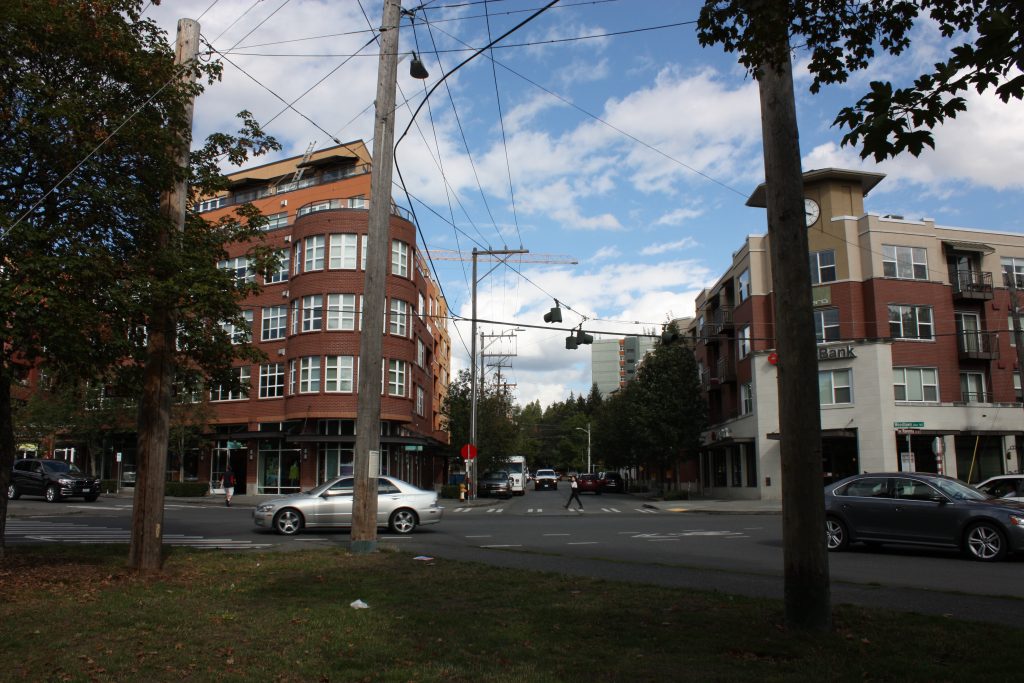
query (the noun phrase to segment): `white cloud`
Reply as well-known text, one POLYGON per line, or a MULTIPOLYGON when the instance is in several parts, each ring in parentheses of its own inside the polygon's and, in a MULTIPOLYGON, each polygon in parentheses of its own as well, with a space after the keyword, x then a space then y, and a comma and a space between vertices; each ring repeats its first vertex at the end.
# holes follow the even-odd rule
POLYGON ((681 225, 687 220, 701 216, 704 212, 698 209, 684 208, 678 208, 660 217, 655 221, 655 225, 681 225))
POLYGON ((671 251, 689 248, 697 246, 698 242, 693 237, 685 237, 683 239, 668 243, 653 244, 643 248, 640 252, 643 255, 656 255, 671 251))

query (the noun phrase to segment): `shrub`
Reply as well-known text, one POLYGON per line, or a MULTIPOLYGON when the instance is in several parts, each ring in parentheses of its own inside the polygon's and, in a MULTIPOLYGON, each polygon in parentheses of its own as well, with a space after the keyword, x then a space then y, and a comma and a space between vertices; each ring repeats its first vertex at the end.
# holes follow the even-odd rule
POLYGON ((207 494, 209 490, 209 485, 204 482, 166 482, 165 494, 168 496, 177 497, 201 497, 207 494))

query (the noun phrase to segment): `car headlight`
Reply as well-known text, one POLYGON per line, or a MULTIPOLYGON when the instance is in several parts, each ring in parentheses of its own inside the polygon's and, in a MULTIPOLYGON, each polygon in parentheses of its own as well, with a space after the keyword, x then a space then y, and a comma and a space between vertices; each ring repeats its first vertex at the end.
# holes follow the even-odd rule
POLYGON ((274 509, 275 505, 268 503, 262 503, 257 506, 256 511, 263 513, 269 512, 274 509))
POLYGON ((63 486, 70 486, 74 483, 73 480, 65 478, 60 478, 58 481, 59 484, 63 486))

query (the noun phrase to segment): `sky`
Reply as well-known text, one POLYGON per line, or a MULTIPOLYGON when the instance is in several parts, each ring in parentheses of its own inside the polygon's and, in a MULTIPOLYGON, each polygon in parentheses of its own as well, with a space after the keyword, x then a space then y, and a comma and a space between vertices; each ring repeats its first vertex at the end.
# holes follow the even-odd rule
MULTIPOLYGON (((472 307, 471 250, 529 250, 501 265, 480 260, 477 282, 477 342, 485 349, 486 377, 509 383, 520 406, 536 400, 544 406, 591 390, 590 346, 565 350, 567 329, 580 326, 600 340, 656 332, 670 319, 693 315, 696 294, 717 282, 747 235, 766 233, 766 211, 744 205, 764 176, 757 85, 735 59, 718 47, 701 48, 696 37, 697 0, 562 0, 444 79, 413 119, 427 92, 478 49, 532 16, 545 0, 404 0, 405 9, 419 8, 401 23, 396 139, 408 128, 396 151, 396 162, 419 223, 423 248, 438 254, 433 267, 452 314, 453 375, 469 366, 472 307), (409 76, 410 52, 417 51, 431 76, 423 82, 409 76), (564 323, 547 326, 542 318, 559 301, 564 323)), ((178 18, 199 19, 204 40, 220 53, 225 73, 196 102, 193 136, 199 142, 212 132, 237 130, 237 112, 247 109, 284 147, 262 163, 357 139, 372 143, 378 52, 369 29, 380 27, 383 0, 167 0, 145 12, 174 38, 178 18)), ((881 56, 844 83, 810 95, 806 53, 793 52, 803 170, 833 167, 884 173, 886 178, 866 199, 867 212, 931 218, 939 225, 1024 233, 1024 103, 1003 103, 991 94, 968 94, 968 111, 935 131, 936 150, 876 164, 840 143, 845 131, 831 125, 840 109, 856 102, 875 79, 906 85, 940 59, 948 44, 927 22, 914 28, 912 48, 899 57, 881 56)), ((393 198, 408 206, 397 172, 393 198)))

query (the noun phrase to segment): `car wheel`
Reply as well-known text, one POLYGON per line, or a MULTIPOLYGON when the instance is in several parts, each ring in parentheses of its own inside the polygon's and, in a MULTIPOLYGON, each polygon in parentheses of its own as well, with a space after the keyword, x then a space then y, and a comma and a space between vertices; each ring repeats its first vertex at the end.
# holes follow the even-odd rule
POLYGON ((59 501, 61 498, 59 489, 54 485, 48 485, 45 491, 45 497, 46 501, 51 503, 59 501))
POLYGON ((408 534, 412 532, 417 523, 417 519, 416 515, 412 510, 406 509, 401 509, 393 512, 390 517, 389 522, 389 527, 392 532, 399 534, 408 534))
POLYGON ((288 508, 280 511, 275 516, 273 520, 273 527, 276 532, 283 535, 294 535, 303 527, 303 520, 302 516, 297 510, 288 508))
POLYGON ((98 499, 99 495, 88 495, 90 496, 85 496, 85 501, 88 502, 94 502, 98 499))
POLYGON ((968 529, 965 535, 965 548, 969 556, 973 559, 981 561, 999 561, 1007 554, 1007 543, 1002 531, 991 523, 983 522, 974 525, 968 529))
POLYGON ((21 494, 17 488, 13 483, 8 485, 7 491, 7 495, 9 500, 15 500, 19 498, 21 494))
POLYGON ((849 536, 846 525, 836 517, 827 517, 825 526, 826 534, 827 550, 834 552, 845 550, 849 543, 849 536))

